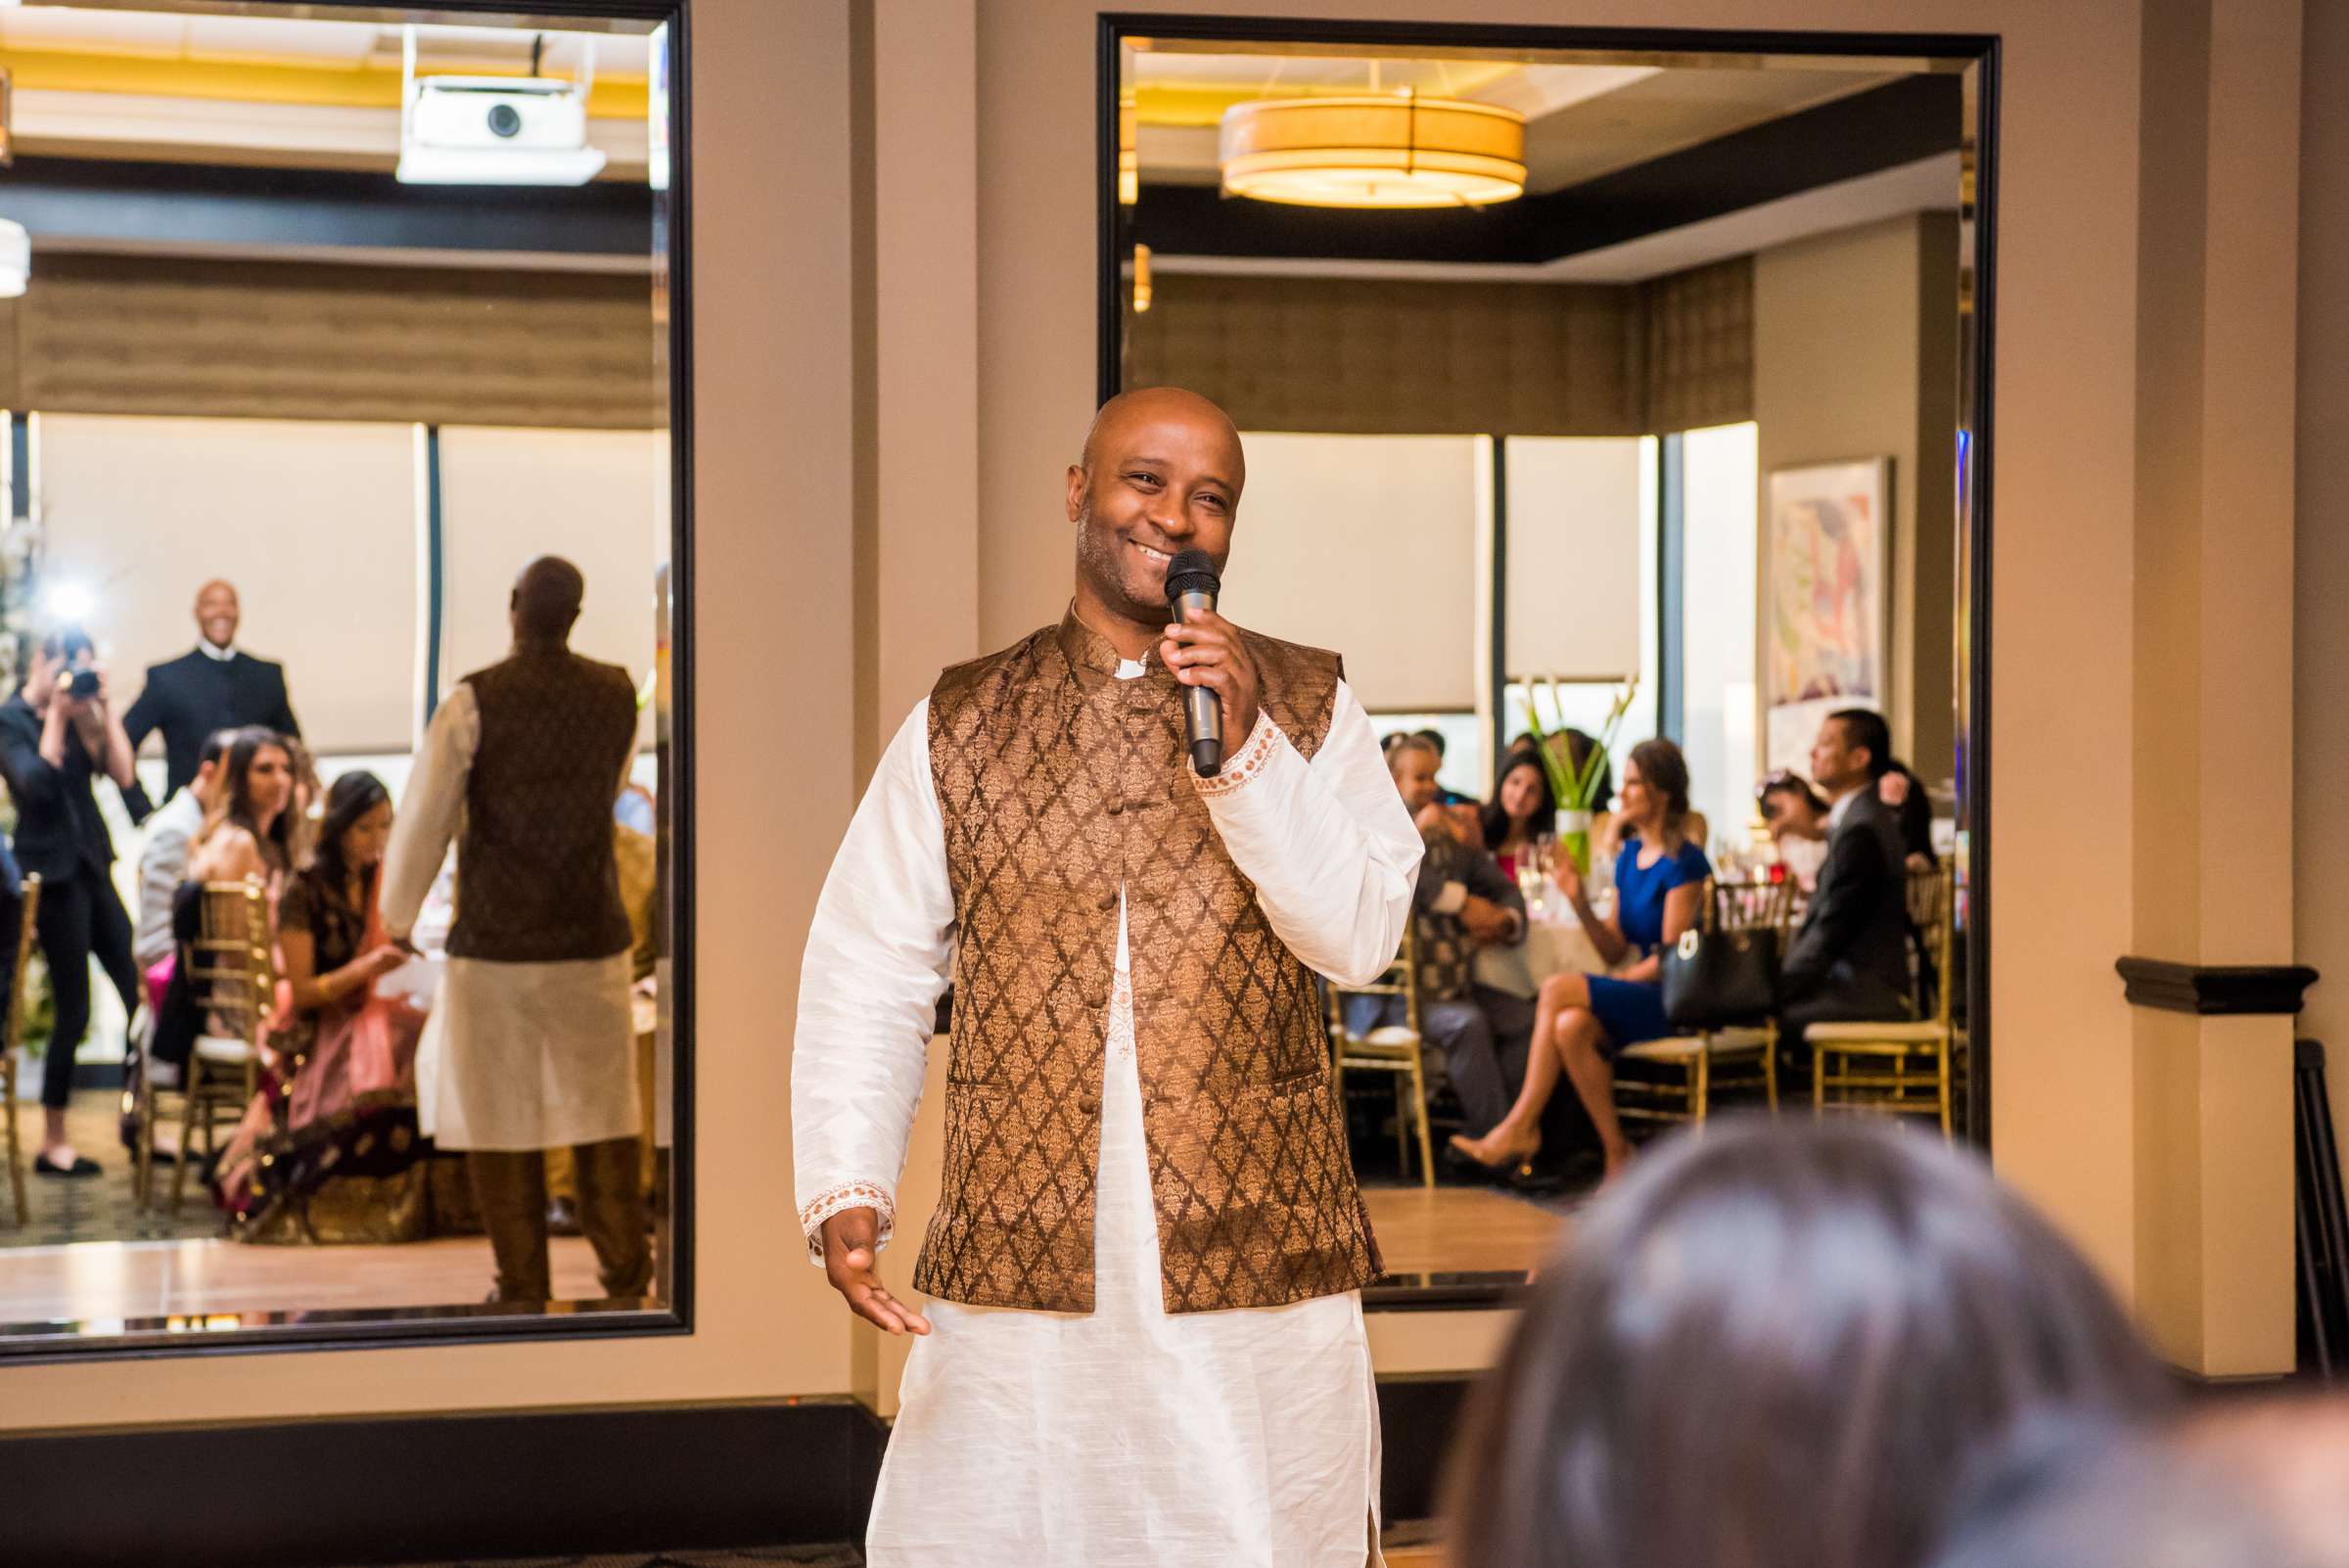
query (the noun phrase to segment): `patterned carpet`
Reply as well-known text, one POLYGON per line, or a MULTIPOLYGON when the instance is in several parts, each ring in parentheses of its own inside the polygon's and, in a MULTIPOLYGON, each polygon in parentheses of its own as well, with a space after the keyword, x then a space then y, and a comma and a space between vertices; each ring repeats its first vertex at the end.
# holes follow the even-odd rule
MULTIPOLYGON (((176 1217, 167 1210, 173 1168, 163 1164, 155 1171, 158 1207, 143 1212, 136 1207, 131 1179, 132 1157, 120 1146, 118 1129, 119 1092, 113 1089, 78 1089, 68 1111, 68 1135, 103 1168, 102 1176, 83 1179, 59 1179, 27 1175, 28 1223, 17 1228, 5 1186, 0 1184, 0 1248, 86 1242, 195 1239, 222 1234, 223 1221, 208 1192, 191 1176, 183 1209, 176 1217)), ((28 1163, 40 1140, 41 1111, 35 1104, 19 1106, 19 1132, 28 1163)))
POLYGON ((460 1563, 408 1565, 408 1568, 773 1568, 777 1565, 790 1565, 794 1568, 860 1568, 862 1556, 849 1547, 804 1546, 641 1554, 570 1556, 516 1559, 470 1559, 460 1563))

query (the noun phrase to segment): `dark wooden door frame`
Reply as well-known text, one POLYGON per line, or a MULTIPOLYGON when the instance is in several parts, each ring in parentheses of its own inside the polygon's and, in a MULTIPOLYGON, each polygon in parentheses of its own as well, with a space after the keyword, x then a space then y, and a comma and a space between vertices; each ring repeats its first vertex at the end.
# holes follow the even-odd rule
POLYGON ((1799 55, 1922 59, 1959 64, 1976 71, 1977 117, 1973 130, 1973 294, 1971 313, 1961 318, 1961 360, 1972 368, 1959 409, 1958 497, 1964 605, 1961 650, 1966 693, 1958 761, 1966 840, 1965 926, 1968 1139, 1987 1150, 1990 1143, 1990 597, 1995 248, 2001 39, 1989 34, 1877 33, 1522 25, 1469 23, 1401 23, 1116 12, 1099 15, 1096 39, 1097 395, 1103 401, 1123 389, 1122 242, 1117 164, 1122 47, 1128 37, 1400 47, 1586 50, 1671 54, 1799 55))

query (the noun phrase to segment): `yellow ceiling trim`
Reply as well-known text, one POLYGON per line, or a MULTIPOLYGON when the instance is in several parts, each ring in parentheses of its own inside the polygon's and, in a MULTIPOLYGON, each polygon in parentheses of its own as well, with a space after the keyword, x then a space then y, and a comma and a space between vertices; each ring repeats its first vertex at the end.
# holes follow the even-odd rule
MULTIPOLYGON (((1207 127, 1220 125, 1224 112, 1233 106, 1269 97, 1287 99, 1360 95, 1366 91, 1367 63, 1363 81, 1351 84, 1289 84, 1273 79, 1268 91, 1265 84, 1242 85, 1166 80, 1140 84, 1135 93, 1139 122, 1162 126, 1207 127)), ((1454 65, 1441 90, 1441 97, 1470 93, 1520 69, 1514 62, 1488 66, 1454 65)), ((1440 95, 1437 83, 1422 83, 1422 93, 1440 95)), ((1267 58, 1266 75, 1271 79, 1276 60, 1267 58)))
MULTIPOLYGON (((15 89, 106 93, 286 105, 398 109, 402 73, 397 68, 299 66, 0 49, 0 66, 10 70, 15 89)), ((642 119, 648 112, 649 90, 645 79, 598 74, 589 98, 589 115, 599 119, 642 119)), ((516 69, 467 67, 465 74, 523 75, 516 69)))

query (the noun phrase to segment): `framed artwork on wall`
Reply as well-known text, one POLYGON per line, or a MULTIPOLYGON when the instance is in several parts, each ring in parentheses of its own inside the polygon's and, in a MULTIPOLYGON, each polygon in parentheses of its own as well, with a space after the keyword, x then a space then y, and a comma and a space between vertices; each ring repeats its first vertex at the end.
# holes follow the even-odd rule
POLYGON ((1808 773, 1809 749, 1823 715, 1850 706, 1888 710, 1890 457, 1778 468, 1768 475, 1760 589, 1765 767, 1808 773))

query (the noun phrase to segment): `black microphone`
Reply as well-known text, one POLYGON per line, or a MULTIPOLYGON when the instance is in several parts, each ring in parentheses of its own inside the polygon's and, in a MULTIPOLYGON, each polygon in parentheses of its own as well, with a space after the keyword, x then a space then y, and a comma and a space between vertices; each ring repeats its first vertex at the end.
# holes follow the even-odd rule
MULTIPOLYGON (((1215 610, 1221 583, 1216 566, 1205 551, 1193 548, 1175 553, 1166 572, 1166 594, 1175 623, 1183 623, 1201 612, 1215 610)), ((1211 778, 1219 773, 1222 757, 1220 699, 1214 689, 1200 685, 1184 686, 1184 706, 1191 760, 1197 774, 1211 778)))

